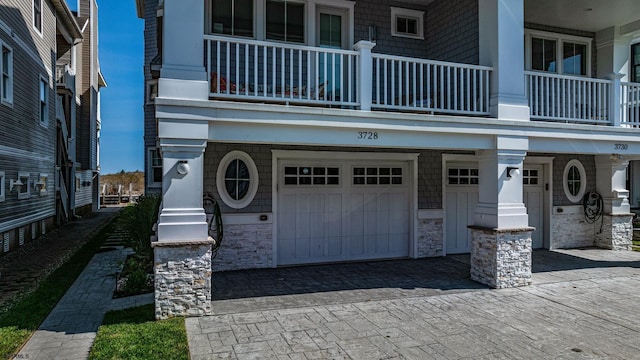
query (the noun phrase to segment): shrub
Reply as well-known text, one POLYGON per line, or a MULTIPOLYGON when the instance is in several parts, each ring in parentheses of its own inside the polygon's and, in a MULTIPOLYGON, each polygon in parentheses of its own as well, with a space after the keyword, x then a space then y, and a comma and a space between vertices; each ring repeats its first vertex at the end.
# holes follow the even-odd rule
POLYGON ((152 226, 156 223, 160 204, 159 198, 155 196, 141 196, 138 201, 133 207, 132 211, 127 212, 125 219, 130 238, 130 245, 135 252, 143 254, 152 254, 150 239, 153 234, 152 226))

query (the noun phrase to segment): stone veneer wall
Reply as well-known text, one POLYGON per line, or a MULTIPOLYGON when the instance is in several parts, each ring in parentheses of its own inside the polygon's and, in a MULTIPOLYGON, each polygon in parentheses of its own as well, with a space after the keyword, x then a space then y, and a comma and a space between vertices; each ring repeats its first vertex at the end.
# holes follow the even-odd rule
POLYGON ((419 219, 418 222, 417 238, 418 244, 418 252, 417 256, 418 258, 443 256, 444 241, 443 224, 443 219, 439 219, 419 219))
POLYGON ((155 308, 156 319, 164 319, 179 316, 201 316, 211 314, 212 310, 211 304, 212 296, 212 276, 211 265, 212 255, 212 242, 205 241, 196 243, 174 243, 168 244, 154 243, 154 250, 155 308))
POLYGON ((604 215, 602 229, 604 230, 599 234, 596 237, 595 245, 602 248, 616 250, 630 251, 631 249, 633 234, 632 215, 604 215))
POLYGON ((596 232, 599 231, 600 220, 593 224, 587 223, 585 219, 582 205, 562 207, 563 212, 559 214, 556 207, 554 209, 551 221, 552 223, 552 236, 551 249, 563 249, 594 246, 596 238, 596 232))
POLYGON ((532 250, 531 230, 515 231, 495 231, 490 229, 472 228, 471 267, 471 279, 495 288, 507 288, 531 285, 532 280, 531 276, 532 250))
POLYGON ((212 265, 213 271, 222 271, 259 268, 268 268, 273 266, 273 244, 272 223, 261 223, 257 224, 242 224, 224 225, 224 238, 212 265))

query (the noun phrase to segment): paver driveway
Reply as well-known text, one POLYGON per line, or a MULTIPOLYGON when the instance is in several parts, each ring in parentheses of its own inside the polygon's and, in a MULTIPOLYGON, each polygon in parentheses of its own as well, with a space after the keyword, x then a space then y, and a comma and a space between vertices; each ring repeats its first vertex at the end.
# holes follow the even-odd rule
POLYGON ((493 291, 468 279, 468 257, 462 256, 433 259, 392 261, 234 272, 214 274, 214 316, 186 319, 191 356, 195 359, 474 359, 587 359, 591 358, 640 359, 640 253, 593 250, 534 251, 534 286, 493 291))

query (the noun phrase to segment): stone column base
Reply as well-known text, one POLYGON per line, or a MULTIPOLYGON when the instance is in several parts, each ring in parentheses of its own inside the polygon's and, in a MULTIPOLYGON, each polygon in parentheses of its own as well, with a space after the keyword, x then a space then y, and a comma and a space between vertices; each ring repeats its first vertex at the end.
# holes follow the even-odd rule
POLYGON ((471 258, 470 271, 472 280, 482 283, 494 288, 507 288, 531 285, 532 244, 531 235, 533 228, 501 230, 475 226, 470 226, 472 237, 471 258))
POLYGON ((212 311, 211 303, 212 297, 212 241, 168 242, 157 242, 152 242, 154 250, 154 263, 155 307, 156 319, 164 319, 179 316, 197 316, 210 315, 212 311))
POLYGON ((633 228, 632 222, 633 214, 610 214, 604 215, 603 213, 602 226, 602 231, 596 234, 595 246, 606 249, 628 251, 632 250, 633 228))

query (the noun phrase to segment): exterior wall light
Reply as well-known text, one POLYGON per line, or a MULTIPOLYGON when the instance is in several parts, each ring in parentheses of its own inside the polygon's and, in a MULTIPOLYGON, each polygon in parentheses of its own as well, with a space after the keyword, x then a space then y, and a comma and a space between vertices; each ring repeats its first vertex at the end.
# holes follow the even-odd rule
POLYGON ((506 171, 507 173, 507 178, 511 178, 520 175, 520 169, 517 167, 507 167, 506 171))
POLYGON ((190 169, 190 167, 187 160, 180 160, 176 168, 177 172, 181 175, 185 175, 189 173, 190 169))

